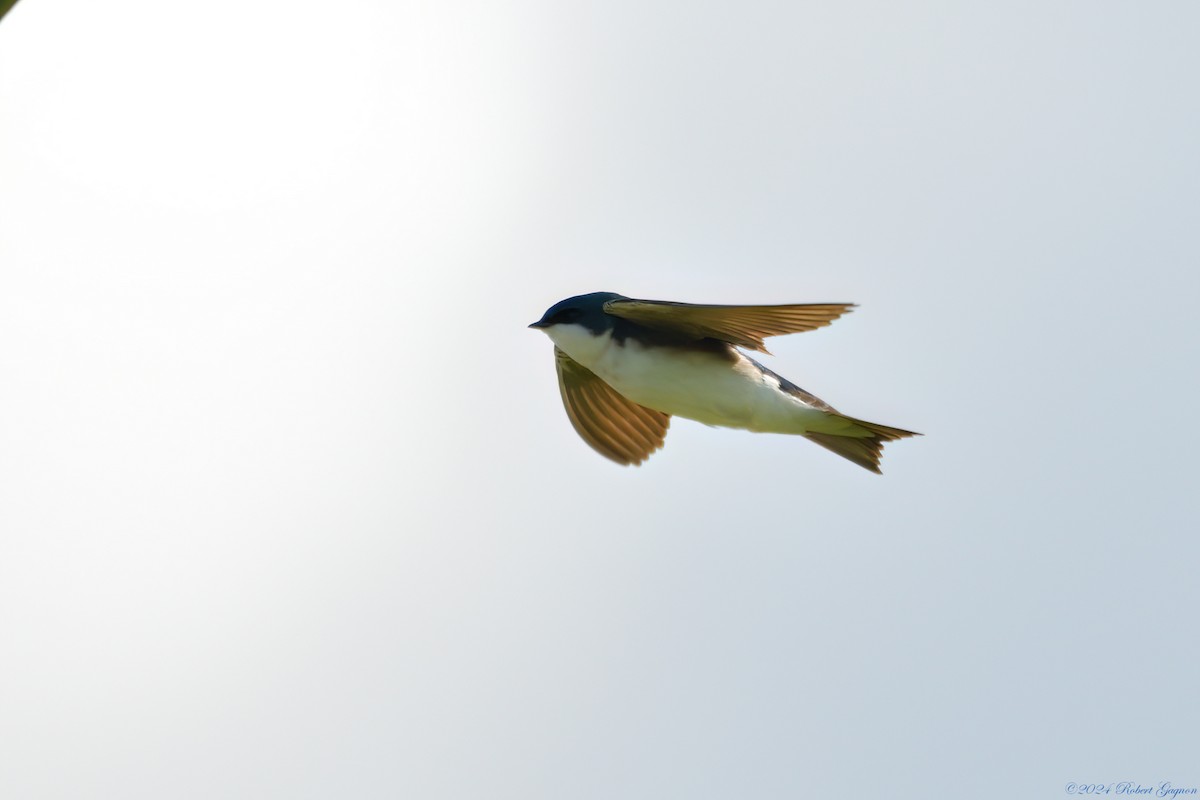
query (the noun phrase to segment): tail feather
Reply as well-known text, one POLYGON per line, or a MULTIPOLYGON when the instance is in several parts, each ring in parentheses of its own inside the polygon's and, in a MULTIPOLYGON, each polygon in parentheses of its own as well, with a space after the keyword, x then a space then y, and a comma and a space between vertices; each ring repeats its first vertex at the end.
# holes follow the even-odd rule
POLYGON ((844 421, 852 424, 844 428, 845 432, 832 433, 815 431, 810 431, 803 434, 810 440, 876 474, 882 474, 880 467, 883 443, 921 434, 901 429, 837 415, 844 421))

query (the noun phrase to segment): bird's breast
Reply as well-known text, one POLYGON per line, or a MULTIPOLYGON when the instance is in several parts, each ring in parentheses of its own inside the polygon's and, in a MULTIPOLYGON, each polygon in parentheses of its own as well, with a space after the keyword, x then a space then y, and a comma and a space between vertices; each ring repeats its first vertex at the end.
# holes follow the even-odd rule
POLYGON ((709 342, 709 346, 670 346, 646 344, 632 337, 614 338, 610 331, 595 333, 580 325, 559 324, 546 331, 556 345, 574 360, 594 373, 621 394, 636 403, 664 413, 696 420, 705 424, 767 432, 798 433, 805 431, 814 416, 823 414, 782 390, 778 378, 732 347, 723 343, 709 342))
POLYGON ((627 339, 623 342, 612 341, 588 367, 607 383, 630 400, 661 412, 696 420, 709 425, 789 432, 795 427, 799 408, 794 399, 780 391, 778 380, 766 374, 752 361, 731 347, 698 348, 651 346, 627 339))

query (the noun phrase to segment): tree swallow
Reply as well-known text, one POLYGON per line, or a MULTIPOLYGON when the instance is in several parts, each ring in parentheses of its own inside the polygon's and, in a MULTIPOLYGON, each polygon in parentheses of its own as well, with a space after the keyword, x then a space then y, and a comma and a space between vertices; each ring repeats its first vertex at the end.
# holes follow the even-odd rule
POLYGON ((822 328, 854 307, 848 303, 753 306, 705 305, 632 299, 615 293, 599 292, 568 298, 550 307, 540 320, 528 326, 543 330, 554 343, 560 392, 569 420, 582 439, 600 454, 623 465, 639 464, 662 446, 672 416, 686 417, 711 426, 800 435, 877 474, 883 443, 920 434, 844 416, 823 401, 745 355, 738 348, 768 353, 763 338, 822 328))

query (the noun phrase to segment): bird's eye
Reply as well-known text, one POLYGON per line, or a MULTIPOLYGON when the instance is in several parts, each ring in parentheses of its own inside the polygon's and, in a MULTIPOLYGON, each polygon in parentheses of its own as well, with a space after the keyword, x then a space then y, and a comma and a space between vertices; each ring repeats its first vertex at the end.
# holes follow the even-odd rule
POLYGON ((558 316, 562 321, 567 322, 578 318, 581 313, 579 309, 575 308, 568 308, 560 312, 558 316))

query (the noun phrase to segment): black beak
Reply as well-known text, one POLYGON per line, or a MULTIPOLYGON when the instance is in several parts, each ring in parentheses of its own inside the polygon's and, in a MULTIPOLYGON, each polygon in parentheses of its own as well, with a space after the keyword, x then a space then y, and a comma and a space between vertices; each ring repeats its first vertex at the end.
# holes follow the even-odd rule
POLYGON ((550 327, 543 319, 538 321, 530 324, 528 327, 537 329, 550 327))

